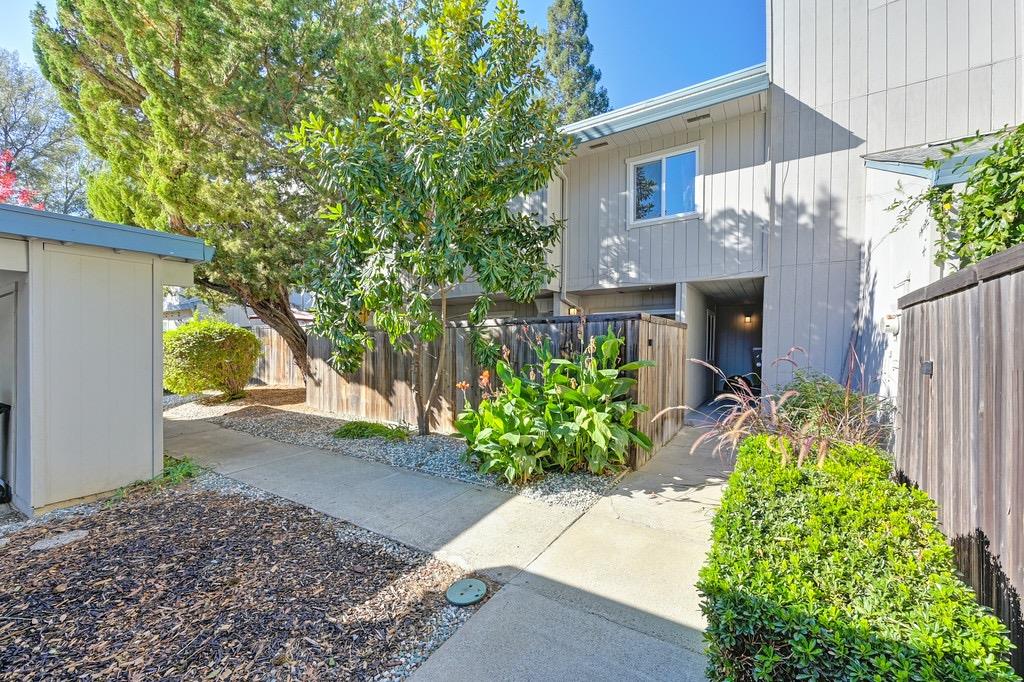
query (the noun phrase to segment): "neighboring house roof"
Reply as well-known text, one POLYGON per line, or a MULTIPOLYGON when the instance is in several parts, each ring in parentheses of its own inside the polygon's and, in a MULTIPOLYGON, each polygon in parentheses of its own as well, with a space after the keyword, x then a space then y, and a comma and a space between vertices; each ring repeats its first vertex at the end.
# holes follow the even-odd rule
POLYGON ((978 161, 991 153, 992 148, 1001 137, 1001 133, 990 133, 980 136, 972 136, 958 145, 959 140, 951 140, 912 146, 863 155, 866 167, 869 168, 919 177, 929 180, 933 185, 948 185, 965 181, 970 170, 978 161), (945 150, 954 150, 951 156, 945 150))
POLYGON ((200 239, 162 232, 5 204, 0 204, 0 235, 10 235, 24 238, 41 239, 64 243, 72 243, 149 254, 191 262, 203 262, 213 259, 214 250, 200 239))
POLYGON ((561 132, 574 136, 581 142, 589 141, 716 105, 739 97, 769 90, 769 79, 765 63, 728 74, 628 106, 563 126, 561 132))

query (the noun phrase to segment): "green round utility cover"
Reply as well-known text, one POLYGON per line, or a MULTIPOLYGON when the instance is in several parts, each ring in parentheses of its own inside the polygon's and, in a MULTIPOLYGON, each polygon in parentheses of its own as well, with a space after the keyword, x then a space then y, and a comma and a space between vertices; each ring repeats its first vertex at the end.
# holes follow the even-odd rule
POLYGON ((459 580, 451 585, 446 592, 446 597, 449 602, 458 606, 466 606, 478 603, 486 594, 486 585, 483 581, 471 578, 459 580))

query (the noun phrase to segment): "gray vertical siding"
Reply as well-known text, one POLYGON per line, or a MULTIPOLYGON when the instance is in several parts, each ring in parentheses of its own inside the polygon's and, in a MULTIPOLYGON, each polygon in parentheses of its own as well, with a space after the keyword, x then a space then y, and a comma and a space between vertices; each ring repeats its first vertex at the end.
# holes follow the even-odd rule
POLYGON ((763 234, 768 222, 767 180, 768 176, 765 149, 765 116, 764 112, 743 113, 738 102, 730 102, 714 111, 715 123, 687 129, 672 120, 631 131, 621 144, 573 158, 565 168, 567 178, 565 216, 569 222, 564 247, 567 251, 566 280, 568 290, 583 290, 637 284, 666 284, 694 279, 732 275, 745 276, 763 273, 763 234), (702 144, 700 161, 703 176, 702 217, 627 229, 627 159, 697 142, 702 144))
MULTIPOLYGON (((865 171, 861 154, 992 130, 1021 121, 1022 0, 768 0, 768 66, 773 84, 770 94, 768 135, 773 179, 773 197, 765 291, 764 343, 766 360, 784 354, 792 345, 806 348, 810 365, 840 377, 845 371, 857 315, 864 233, 865 171)), ((786 380, 787 376, 769 372, 768 383, 786 380)))

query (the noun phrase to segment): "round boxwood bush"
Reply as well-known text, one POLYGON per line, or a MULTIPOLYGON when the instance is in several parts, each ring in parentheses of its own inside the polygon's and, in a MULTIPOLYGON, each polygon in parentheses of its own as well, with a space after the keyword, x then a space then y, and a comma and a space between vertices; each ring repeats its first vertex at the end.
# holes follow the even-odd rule
POLYGON ((164 355, 164 385, 167 390, 180 395, 187 395, 207 390, 219 390, 226 401, 244 396, 244 389, 252 375, 261 352, 261 345, 258 339, 251 331, 220 320, 194 318, 187 323, 165 332, 163 337, 164 355))

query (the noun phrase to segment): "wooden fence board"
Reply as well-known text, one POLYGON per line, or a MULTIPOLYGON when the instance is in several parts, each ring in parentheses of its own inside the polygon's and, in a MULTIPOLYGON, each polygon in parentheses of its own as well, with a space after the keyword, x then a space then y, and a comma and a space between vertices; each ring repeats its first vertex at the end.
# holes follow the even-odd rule
POLYGON ((1024 342, 1020 340, 1024 317, 1024 247, 1019 247, 971 267, 971 273, 955 275, 901 299, 902 312, 896 462, 902 474, 937 500, 941 527, 953 542, 960 570, 966 581, 974 587, 980 602, 993 608, 1009 627, 1016 648, 1012 660, 1017 672, 1024 672, 1024 634, 1019 595, 1024 586, 1024 342), (931 377, 922 372, 922 362, 933 362, 931 377))
MULTIPOLYGON (((622 362, 651 358, 658 366, 638 372, 637 399, 652 409, 639 417, 638 428, 652 439, 656 449, 668 442, 683 425, 683 411, 668 412, 656 421, 651 418, 664 408, 683 405, 686 352, 686 325, 674 321, 643 314, 592 315, 586 319, 581 338, 579 317, 565 317, 488 321, 481 330, 508 352, 510 364, 517 368, 537 362, 532 343, 539 337, 549 338, 557 355, 568 357, 584 348, 594 336, 604 334, 610 327, 625 338, 622 362)), ((416 424, 416 405, 412 388, 412 355, 396 351, 383 332, 373 333, 375 349, 365 354, 359 371, 340 375, 330 364, 331 344, 323 338, 310 336, 307 353, 317 381, 306 382, 306 403, 315 409, 348 418, 412 425, 416 424)), ((461 322, 452 324, 444 350, 448 355, 447 371, 442 375, 440 394, 431 415, 432 429, 439 433, 454 433, 454 420, 468 398, 475 406, 484 395, 478 381, 484 369, 473 355, 469 327, 461 322), (455 385, 462 380, 471 384, 465 396, 455 385)), ((258 332, 266 353, 257 370, 256 381, 268 384, 302 380, 279 336, 267 327, 258 332)), ((433 376, 441 350, 439 341, 430 345, 423 375, 433 376)), ((630 463, 636 467, 647 461, 649 454, 634 450, 630 463)))

